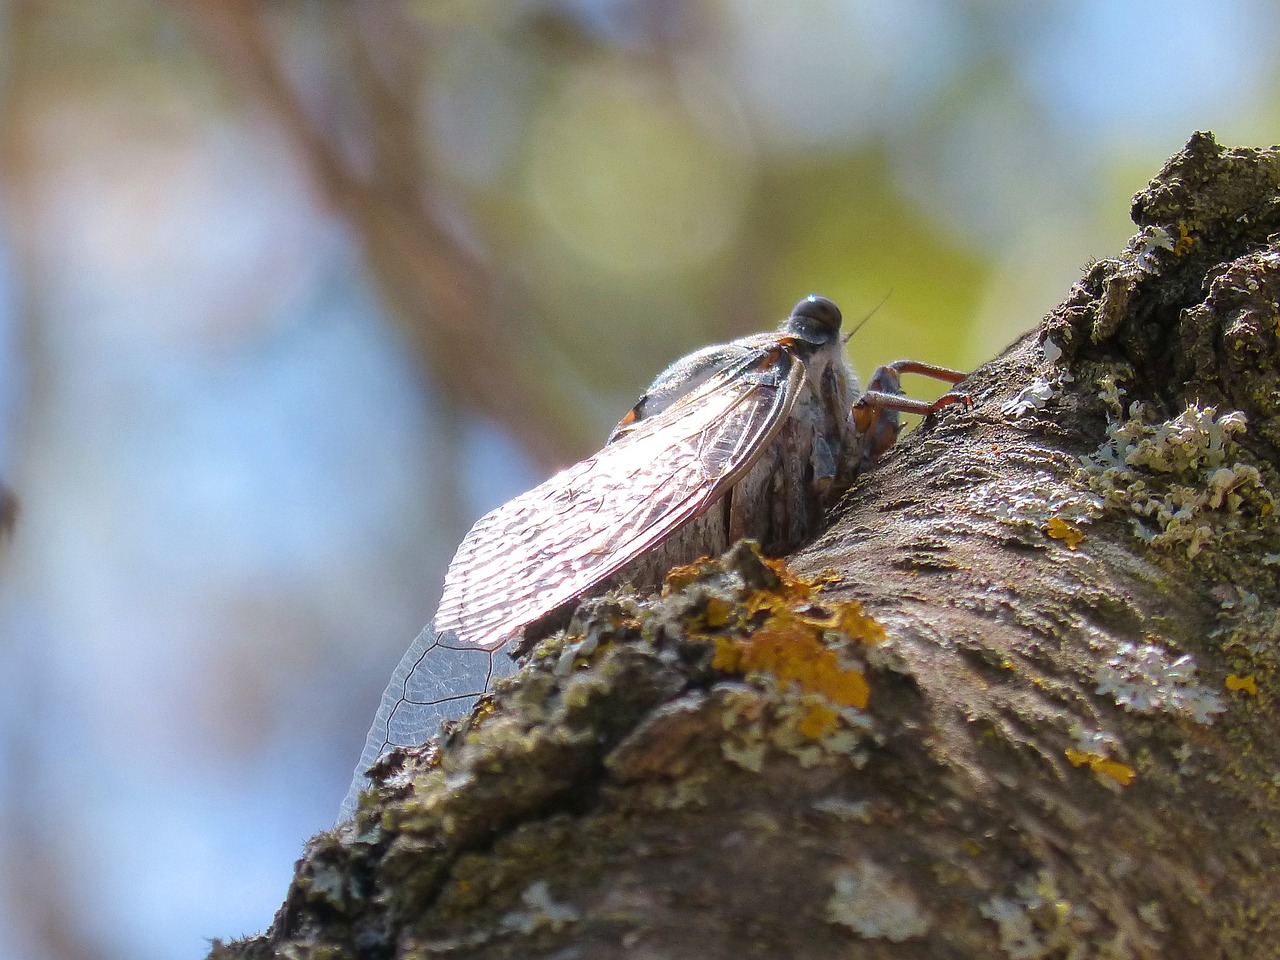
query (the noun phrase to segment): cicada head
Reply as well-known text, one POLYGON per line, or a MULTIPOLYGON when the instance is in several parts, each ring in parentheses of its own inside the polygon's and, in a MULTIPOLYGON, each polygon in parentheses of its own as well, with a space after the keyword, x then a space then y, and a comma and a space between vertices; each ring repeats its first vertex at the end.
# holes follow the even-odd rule
POLYGON ((811 294, 796 304, 782 328, 783 333, 812 345, 816 348, 832 343, 837 339, 842 322, 841 312, 835 303, 829 299, 815 294, 811 294))

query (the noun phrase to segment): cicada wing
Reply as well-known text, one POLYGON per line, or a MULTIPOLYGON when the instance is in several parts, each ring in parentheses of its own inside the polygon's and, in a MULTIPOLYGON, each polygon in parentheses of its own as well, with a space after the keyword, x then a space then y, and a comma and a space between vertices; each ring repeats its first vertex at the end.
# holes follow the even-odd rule
POLYGON ((435 733, 441 722, 464 713, 498 676, 508 674, 515 664, 497 652, 529 624, 608 579, 617 570, 706 509, 750 468, 772 441, 794 405, 805 375, 804 363, 773 340, 732 363, 694 391, 652 417, 639 421, 603 450, 483 517, 468 533, 450 565, 438 614, 405 654, 386 688, 339 819, 353 815, 360 792, 368 786, 367 769, 393 747, 420 744, 435 733))
POLYGON ((736 361, 680 401, 634 427, 598 453, 574 465, 480 519, 462 542, 448 570, 434 627, 439 634, 454 634, 461 640, 493 651, 518 634, 523 628, 608 579, 616 571, 711 505, 749 469, 768 446, 793 407, 805 375, 804 362, 776 341, 736 361))
POLYGON ((369 787, 368 769, 393 747, 406 747, 420 744, 436 733, 443 722, 467 713, 480 695, 497 679, 515 670, 514 661, 472 645, 460 644, 451 634, 440 635, 428 624, 408 649, 393 673, 383 694, 339 815, 339 823, 354 815, 360 793, 369 787))
POLYGON ((621 567, 703 511, 746 472, 768 446, 793 407, 804 376, 804 365, 789 352, 774 344, 731 363, 697 389, 652 417, 639 421, 606 448, 480 519, 466 536, 450 566, 437 616, 409 648, 391 677, 370 730, 339 819, 353 815, 360 792, 370 784, 365 771, 393 747, 420 744, 436 732, 441 722, 464 713, 498 676, 511 672, 513 661, 497 652, 527 625, 603 582, 621 567))

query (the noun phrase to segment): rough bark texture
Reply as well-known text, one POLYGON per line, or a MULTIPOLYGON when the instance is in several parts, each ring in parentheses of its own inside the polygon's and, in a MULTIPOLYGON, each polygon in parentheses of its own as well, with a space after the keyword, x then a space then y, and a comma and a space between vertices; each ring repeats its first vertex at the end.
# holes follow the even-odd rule
POLYGON ((366 798, 356 819, 310 841, 273 927, 259 939, 214 947, 213 957, 629 957, 1198 958, 1280 956, 1280 738, 1276 737, 1279 530, 1277 328, 1280 317, 1280 152, 1225 149, 1197 134, 1133 203, 1139 232, 1120 256, 1095 264, 1043 324, 965 382, 975 405, 941 411, 852 489, 827 535, 788 560, 794 581, 740 548, 697 575, 685 571, 659 600, 599 599, 440 748, 385 764, 386 785, 366 798), (860 619, 856 600, 885 630, 860 619))

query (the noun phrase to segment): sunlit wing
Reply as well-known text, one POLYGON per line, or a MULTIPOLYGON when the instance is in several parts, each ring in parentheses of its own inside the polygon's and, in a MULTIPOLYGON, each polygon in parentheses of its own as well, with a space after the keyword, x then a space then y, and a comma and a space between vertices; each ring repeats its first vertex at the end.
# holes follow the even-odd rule
POLYGON ((516 663, 507 656, 471 645, 459 644, 451 635, 441 636, 429 624, 408 649, 390 678, 370 729, 339 817, 340 822, 354 815, 360 794, 370 785, 365 772, 394 746, 406 747, 421 744, 438 731, 442 722, 464 715, 495 679, 513 671, 516 663))
POLYGON ((364 772, 392 747, 420 744, 434 733, 441 721, 464 713, 496 676, 509 672, 515 665, 498 650, 525 626, 603 582, 617 570, 706 509, 748 470, 772 441, 794 404, 805 374, 803 363, 773 337, 734 360, 688 395, 648 419, 627 418, 611 445, 481 519, 464 540, 450 566, 438 615, 407 651, 386 687, 340 816, 349 818, 369 781, 364 772))
POLYGON ((789 414, 804 378, 804 364, 782 342, 774 341, 736 360, 686 397, 651 418, 642 420, 610 445, 480 519, 463 540, 449 568, 434 626, 437 633, 488 649, 496 649, 529 624, 593 588, 683 524, 699 515, 742 476, 766 449, 789 414))

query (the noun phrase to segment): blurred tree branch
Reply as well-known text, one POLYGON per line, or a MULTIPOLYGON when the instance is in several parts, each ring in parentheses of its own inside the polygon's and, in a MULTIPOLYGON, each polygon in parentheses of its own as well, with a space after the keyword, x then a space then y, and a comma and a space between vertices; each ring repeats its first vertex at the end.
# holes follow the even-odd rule
POLYGON ((213 950, 213 957, 358 956, 681 956, 1042 957, 1180 958, 1269 956, 1280 935, 1280 807, 1276 806, 1279 585, 1273 571, 1280 548, 1280 327, 1280 150, 1225 150, 1198 133, 1132 204, 1140 231, 1120 255, 1093 265, 1042 325, 968 380, 973 411, 950 410, 906 439, 893 457, 855 485, 830 533, 789 561, 794 572, 827 581, 816 598, 740 550, 640 607, 593 601, 579 613, 583 634, 600 640, 572 671, 552 651, 498 690, 493 708, 434 748, 409 751, 387 765, 354 820, 311 840, 270 932, 213 950), (866 711, 841 714, 808 687, 773 683, 768 663, 743 678, 720 654, 725 643, 750 643, 761 623, 801 644, 814 602, 839 622, 845 660, 826 681, 857 671, 871 688, 866 711), (884 640, 854 614, 853 599, 886 627, 884 640))
MULTIPOLYGON (((31 148, 30 133, 38 118, 46 65, 47 35, 43 28, 47 11, 42 0, 19 0, 8 7, 6 78, 0 134, 0 168, 5 189, 5 211, 14 240, 11 245, 13 286, 27 386, 21 431, 29 430, 31 414, 47 401, 51 369, 42 305, 50 280, 33 248, 39 231, 37 184, 39 166, 31 148)), ((86 866, 54 853, 68 839, 65 825, 51 823, 37 754, 47 748, 39 725, 18 725, 3 747, 12 755, 11 768, 25 773, 0 794, 0 813, 8 827, 9 841, 0 862, 0 884, 6 889, 7 913, 21 923, 19 944, 26 943, 44 955, 75 960, 100 960, 107 955, 91 924, 83 922, 77 872, 86 866)), ((7 560, 8 540, 22 515, 18 497, 0 482, 0 560, 7 560)), ((40 687, 39 679, 24 678, 24 687, 40 687)), ((31 705, 8 705, 19 711, 31 705)))
POLYGON ((4 547, 12 535, 19 515, 19 504, 13 492, 0 481, 0 548, 4 547))
MULTIPOLYGON (((358 116, 337 118, 336 128, 328 128, 308 107, 285 66, 286 52, 274 37, 269 7, 254 0, 204 0, 180 3, 226 75, 275 118, 312 174, 318 191, 357 231, 369 268, 409 344, 443 394, 492 419, 521 439, 528 453, 545 467, 561 465, 582 453, 550 412, 545 391, 555 388, 521 359, 521 344, 537 336, 536 322, 505 289, 504 279, 482 255, 464 247, 442 223, 450 204, 439 192, 421 152, 410 97, 382 72, 392 67, 374 57, 366 35, 370 22, 396 17, 395 6, 347 7, 327 21, 337 50, 328 68, 337 72, 346 96, 355 98, 358 116)), ((383 32, 395 33, 396 23, 374 24, 383 32)), ((397 76, 397 81, 411 85, 411 76, 397 76)))

